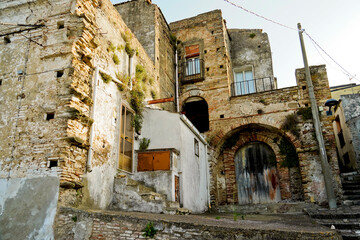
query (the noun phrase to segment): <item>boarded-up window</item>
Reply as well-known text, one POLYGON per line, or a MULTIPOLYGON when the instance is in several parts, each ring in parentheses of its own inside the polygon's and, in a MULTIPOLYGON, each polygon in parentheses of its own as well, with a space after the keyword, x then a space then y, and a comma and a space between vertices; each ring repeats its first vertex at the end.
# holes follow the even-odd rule
POLYGON ((193 45, 185 47, 186 58, 190 58, 199 56, 200 54, 199 45, 193 45))

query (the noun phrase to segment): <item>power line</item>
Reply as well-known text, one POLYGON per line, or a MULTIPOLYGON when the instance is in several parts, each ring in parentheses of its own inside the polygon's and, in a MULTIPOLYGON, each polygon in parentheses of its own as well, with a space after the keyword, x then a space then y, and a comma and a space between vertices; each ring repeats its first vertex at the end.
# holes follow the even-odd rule
MULTIPOLYGON (((324 54, 325 52, 326 56, 330 58, 340 69, 342 73, 351 79, 354 79, 360 82, 360 80, 356 77, 357 76, 352 74, 343 67, 333 58, 307 33, 304 29, 304 32, 309 38, 314 45, 316 50, 318 51, 319 55, 323 58, 325 62, 327 62, 323 57, 318 50, 319 48, 324 54)), ((273 20, 256 13, 245 8, 228 0, 222 0, 232 5, 249 13, 265 20, 274 24, 293 30, 298 31, 297 29, 291 27, 273 20)))
POLYGON ((333 58, 313 39, 304 29, 304 32, 306 35, 314 45, 318 48, 329 58, 341 69, 342 73, 349 77, 350 81, 352 79, 354 79, 360 82, 360 81, 356 76, 352 74, 348 71, 342 66, 333 58))
POLYGON ((297 29, 283 24, 268 18, 256 13, 245 8, 228 0, 223 0, 226 2, 230 4, 247 12, 258 17, 270 22, 286 28, 297 31, 297 29))

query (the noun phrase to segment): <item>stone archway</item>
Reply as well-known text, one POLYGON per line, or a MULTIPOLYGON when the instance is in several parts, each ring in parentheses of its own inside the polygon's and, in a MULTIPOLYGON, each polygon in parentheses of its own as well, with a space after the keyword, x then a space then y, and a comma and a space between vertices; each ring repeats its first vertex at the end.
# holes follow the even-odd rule
MULTIPOLYGON (((222 145, 222 149, 223 169, 223 174, 218 174, 218 177, 223 177, 225 185, 224 194, 226 194, 226 198, 219 196, 223 199, 218 203, 223 204, 235 203, 237 204, 275 202, 281 200, 303 200, 303 194, 300 170, 298 166, 294 168, 283 167, 281 164, 285 158, 280 152, 279 143, 279 139, 287 139, 287 137, 279 130, 269 126, 254 124, 243 126, 236 131, 233 131, 231 135, 226 135, 226 139, 222 145), (257 177, 265 180, 259 185, 264 184, 264 186, 256 186, 246 183, 255 189, 263 187, 262 192, 254 191, 248 193, 248 200, 243 199, 244 194, 239 192, 238 184, 241 177, 236 171, 239 171, 236 161, 240 150, 242 154, 246 153, 248 146, 252 146, 257 142, 267 152, 266 161, 273 162, 273 167, 270 167, 271 164, 263 162, 259 168, 263 172, 257 177), (260 197, 261 200, 253 200, 265 192, 267 192, 268 197, 260 197), (270 154, 274 154, 274 159, 270 159, 270 154)), ((247 179, 243 177, 243 182, 251 179, 251 173, 254 180, 258 170, 248 171, 247 179)), ((292 144, 290 140, 287 141, 292 144)))

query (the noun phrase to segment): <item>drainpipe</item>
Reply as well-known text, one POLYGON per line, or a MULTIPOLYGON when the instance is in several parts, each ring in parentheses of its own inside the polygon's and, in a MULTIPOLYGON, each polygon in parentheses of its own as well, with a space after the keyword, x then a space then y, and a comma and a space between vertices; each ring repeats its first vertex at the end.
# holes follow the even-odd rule
POLYGON ((175 57, 175 69, 176 67, 175 76, 175 92, 176 96, 175 94, 176 102, 176 112, 177 112, 181 111, 179 109, 179 87, 178 70, 178 55, 177 44, 176 42, 175 57))
MULTIPOLYGON (((94 129, 95 121, 94 121, 90 128, 90 137, 89 142, 90 146, 89 147, 88 156, 86 164, 86 171, 88 172, 92 172, 91 161, 93 153, 93 148, 94 129)), ((94 119, 95 114, 96 102, 96 95, 98 80, 99 71, 99 67, 97 66, 95 69, 95 76, 92 84, 93 86, 93 94, 92 98, 93 100, 93 104, 90 115, 91 119, 94 119)))

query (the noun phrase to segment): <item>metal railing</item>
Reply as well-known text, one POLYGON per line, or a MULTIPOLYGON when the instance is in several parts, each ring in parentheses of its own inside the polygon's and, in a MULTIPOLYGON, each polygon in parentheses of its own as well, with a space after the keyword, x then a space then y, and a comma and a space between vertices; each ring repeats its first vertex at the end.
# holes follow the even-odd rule
POLYGON ((243 81, 239 82, 235 82, 231 84, 231 96, 237 96, 256 93, 261 92, 273 90, 275 89, 275 85, 273 77, 264 77, 266 78, 261 78, 243 81))
POLYGON ((187 60, 187 61, 183 63, 182 74, 182 82, 185 83, 189 83, 193 82, 200 81, 204 80, 204 62, 202 59, 196 58, 192 58, 194 59, 187 60))

